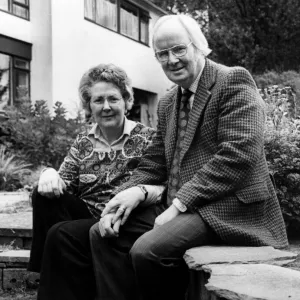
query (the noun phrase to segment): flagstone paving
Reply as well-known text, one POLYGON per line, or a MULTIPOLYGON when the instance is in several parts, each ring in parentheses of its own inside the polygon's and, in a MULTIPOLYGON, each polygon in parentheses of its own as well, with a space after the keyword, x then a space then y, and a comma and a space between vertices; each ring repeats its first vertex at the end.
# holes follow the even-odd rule
POLYGON ((11 213, 13 214, 1 213, 0 216, 0 228, 4 228, 25 229, 32 229, 32 211, 25 211, 27 212, 11 213))

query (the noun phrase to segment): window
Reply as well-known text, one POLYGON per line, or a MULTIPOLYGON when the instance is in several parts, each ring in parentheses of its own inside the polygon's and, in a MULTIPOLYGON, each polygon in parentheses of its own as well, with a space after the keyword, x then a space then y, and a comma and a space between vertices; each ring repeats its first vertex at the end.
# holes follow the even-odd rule
POLYGON ((124 0, 85 0, 85 19, 115 31, 130 38, 145 44, 148 45, 149 43, 149 13, 130 3, 124 0))
POLYGON ((0 104, 16 104, 20 101, 29 97, 30 95, 30 71, 31 51, 32 45, 28 43, 21 41, 2 35, 0 35, 0 104))
POLYGON ((29 0, 0 0, 0 10, 6 11, 12 13, 12 14, 25 19, 29 20, 29 0))
POLYGON ((21 100, 29 97, 30 84, 29 86, 30 71, 29 66, 30 66, 30 62, 24 59, 22 59, 6 54, 0 53, 0 103, 14 104, 21 100))

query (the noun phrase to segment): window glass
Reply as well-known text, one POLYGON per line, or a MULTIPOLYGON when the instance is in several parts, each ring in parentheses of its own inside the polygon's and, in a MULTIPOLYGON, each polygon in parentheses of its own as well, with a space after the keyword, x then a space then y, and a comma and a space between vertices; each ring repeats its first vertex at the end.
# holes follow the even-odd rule
POLYGON ((135 40, 143 43, 149 45, 149 15, 147 11, 143 10, 131 3, 127 1, 123 0, 85 0, 85 10, 84 14, 85 18, 94 22, 100 25, 118 32, 135 40))
POLYGON ((28 19, 29 17, 28 13, 28 9, 21 6, 19 6, 15 4, 13 4, 13 14, 14 14, 20 17, 28 19))
POLYGON ((20 3, 26 5, 28 5, 28 2, 30 1, 26 0, 15 0, 14 3, 20 3))
POLYGON ((29 70, 29 62, 25 60, 15 58, 14 62, 14 66, 18 68, 29 70))
POLYGON ((117 9, 116 0, 97 0, 96 5, 96 23, 111 29, 113 30, 117 30, 117 9))
POLYGON ((28 96, 29 94, 29 74, 28 72, 19 70, 15 70, 15 80, 16 100, 18 100, 28 96))
POLYGON ((137 10, 133 7, 128 6, 123 3, 121 7, 121 14, 120 27, 121 33, 134 39, 137 40, 139 39, 139 31, 138 14, 137 10))
POLYGON ((0 53, 0 106, 5 103, 9 103, 10 97, 10 76, 11 78, 10 69, 10 56, 3 54, 0 53))
POLYGON ((0 0, 0 8, 1 10, 5 10, 8 11, 9 9, 9 5, 8 1, 10 0, 0 0))
POLYGON ((85 17, 89 19, 94 21, 96 20, 95 15, 96 8, 95 4, 95 0, 85 0, 85 17))
POLYGON ((140 31, 141 29, 140 39, 142 43, 148 44, 149 42, 149 20, 147 16, 141 16, 140 31))

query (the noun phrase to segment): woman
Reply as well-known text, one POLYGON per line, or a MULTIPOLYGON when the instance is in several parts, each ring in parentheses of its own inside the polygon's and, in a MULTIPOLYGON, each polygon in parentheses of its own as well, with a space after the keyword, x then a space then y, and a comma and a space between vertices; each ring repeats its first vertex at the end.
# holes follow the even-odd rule
MULTIPOLYGON (((115 188, 128 179, 154 134, 154 130, 139 123, 128 120, 125 115, 131 108, 133 104, 133 93, 129 78, 122 69, 111 64, 102 64, 88 70, 83 76, 79 85, 79 95, 87 116, 96 123, 89 131, 78 135, 60 168, 58 172, 52 168, 45 169, 40 176, 38 187, 34 192, 32 197, 33 209, 33 239, 29 267, 30 271, 41 272, 38 299, 94 299, 95 293, 95 283, 90 252, 89 237, 89 228, 98 221, 106 202, 110 199, 110 194, 115 188)), ((155 200, 163 188, 147 186, 148 197, 146 203, 150 203, 155 200)), ((117 237, 120 222, 113 224, 111 220, 111 227, 117 237)), ((135 187, 144 198, 145 187, 135 187)))

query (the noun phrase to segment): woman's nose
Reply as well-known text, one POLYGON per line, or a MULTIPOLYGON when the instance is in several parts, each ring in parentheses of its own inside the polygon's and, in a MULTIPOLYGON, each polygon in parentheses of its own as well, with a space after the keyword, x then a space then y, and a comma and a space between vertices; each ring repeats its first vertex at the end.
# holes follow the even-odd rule
POLYGON ((107 99, 105 99, 104 102, 103 106, 103 110, 110 110, 111 108, 107 99))

